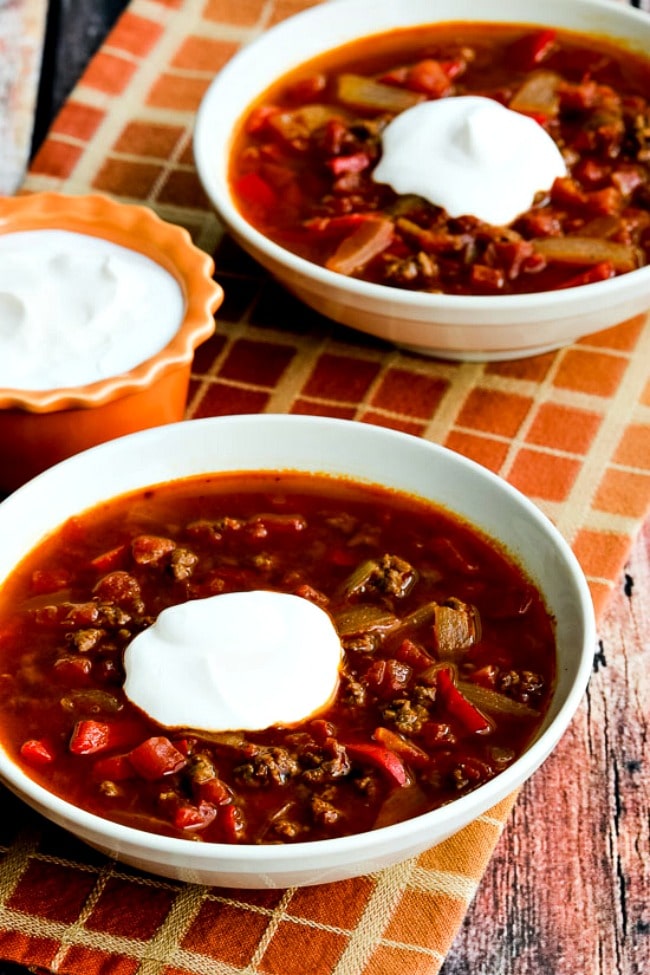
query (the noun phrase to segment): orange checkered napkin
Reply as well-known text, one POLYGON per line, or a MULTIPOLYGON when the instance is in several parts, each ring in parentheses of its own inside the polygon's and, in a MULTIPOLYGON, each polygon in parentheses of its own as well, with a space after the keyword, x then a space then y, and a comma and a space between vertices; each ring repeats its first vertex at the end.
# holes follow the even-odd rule
MULTIPOLYGON (((650 497, 650 322, 640 317, 560 351, 520 361, 488 364, 445 362, 409 354, 339 326, 298 303, 224 237, 204 198, 193 166, 191 140, 195 110, 213 75, 239 47, 272 23, 309 4, 301 0, 132 0, 57 118, 25 181, 24 191, 104 192, 126 201, 145 202, 166 219, 187 226, 197 244, 215 254, 219 278, 227 293, 214 338, 198 349, 187 416, 266 412, 317 413, 386 425, 445 444, 494 470, 534 500, 553 520, 573 546, 587 574, 598 613, 602 610, 648 508, 650 497)), ((436 975, 473 896, 516 797, 512 797, 449 840, 418 857, 371 876, 330 885, 297 890, 235 891, 168 882, 121 866, 84 847, 4 794, 0 831, 0 956, 64 975, 386 975, 436 975)))

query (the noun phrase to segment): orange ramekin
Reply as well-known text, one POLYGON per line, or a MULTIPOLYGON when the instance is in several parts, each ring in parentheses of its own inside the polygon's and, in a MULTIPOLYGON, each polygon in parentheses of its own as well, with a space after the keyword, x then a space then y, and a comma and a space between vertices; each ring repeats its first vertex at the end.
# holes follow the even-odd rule
POLYGON ((101 238, 140 253, 162 266, 177 279, 185 300, 185 314, 174 337, 159 352, 128 371, 103 380, 80 386, 40 390, 0 388, 0 491, 9 492, 48 467, 73 454, 104 441, 145 428, 182 420, 186 407, 192 361, 196 347, 215 333, 214 314, 223 300, 223 288, 213 280, 214 263, 211 257, 193 244, 186 229, 166 222, 145 206, 120 203, 101 195, 70 196, 54 193, 39 193, 0 199, 0 234, 39 230, 64 230, 101 238))

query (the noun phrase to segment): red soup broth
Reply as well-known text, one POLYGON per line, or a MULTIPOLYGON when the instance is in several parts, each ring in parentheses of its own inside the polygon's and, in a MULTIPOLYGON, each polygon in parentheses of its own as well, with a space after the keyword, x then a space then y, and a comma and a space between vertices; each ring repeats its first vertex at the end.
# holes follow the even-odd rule
POLYGON ((4 583, 0 595, 0 738, 5 749, 29 776, 59 796, 102 817, 144 830, 211 842, 270 843, 323 839, 374 829, 437 808, 487 782, 518 757, 539 731, 554 688, 556 661, 554 624, 538 590, 511 558, 475 528, 426 501, 380 488, 331 477, 272 472, 214 475, 153 487, 110 501, 69 520, 29 554, 4 583), (332 619, 344 649, 337 693, 328 706, 295 726, 213 733, 160 726, 131 703, 123 692, 125 647, 168 606, 222 593, 259 589, 295 594, 318 604, 332 619))
POLYGON ((307 260, 352 277, 403 289, 458 294, 503 294, 547 291, 604 280, 634 270, 650 261, 650 58, 602 38, 526 25, 446 23, 398 30, 360 40, 324 54, 292 71, 263 93, 245 115, 231 154, 230 179, 235 202, 243 216, 266 237, 307 260), (381 156, 381 132, 397 114, 420 101, 479 94, 535 119, 559 146, 569 171, 507 227, 493 227, 469 215, 455 218, 418 196, 399 196, 387 185, 373 182, 371 175, 381 156))

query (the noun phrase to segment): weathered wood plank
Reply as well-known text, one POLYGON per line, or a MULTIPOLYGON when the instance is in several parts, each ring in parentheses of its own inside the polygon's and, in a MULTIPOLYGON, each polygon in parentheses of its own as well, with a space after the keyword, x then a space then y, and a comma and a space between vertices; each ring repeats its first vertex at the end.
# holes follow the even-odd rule
POLYGON ((647 750, 650 713, 650 529, 648 525, 635 546, 620 589, 600 626, 600 640, 588 693, 574 721, 554 754, 525 787, 443 970, 442 975, 645 975, 650 971, 650 781, 647 750))

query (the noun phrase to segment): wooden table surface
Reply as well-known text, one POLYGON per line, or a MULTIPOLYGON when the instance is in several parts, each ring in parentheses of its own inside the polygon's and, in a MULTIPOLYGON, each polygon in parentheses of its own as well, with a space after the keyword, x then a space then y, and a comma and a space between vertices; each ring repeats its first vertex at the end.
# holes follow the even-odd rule
POLYGON ((451 952, 440 975, 648 975, 650 968, 650 766, 648 751, 650 715, 650 523, 646 525, 633 550, 620 585, 599 628, 599 641, 591 680, 584 702, 555 752, 525 786, 451 952))
MULTIPOLYGON (((583 704, 559 747, 524 789, 440 975, 649 975, 650 967, 650 782, 647 746, 650 736, 650 530, 648 524, 636 542, 618 591, 601 623, 591 682, 583 704)), ((125 0, 57 0, 50 7, 42 80, 33 141, 37 146, 52 117, 68 93, 84 65, 123 6, 125 0)), ((0 961, 0 975, 22 975, 28 970, 0 961)))

